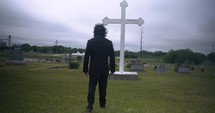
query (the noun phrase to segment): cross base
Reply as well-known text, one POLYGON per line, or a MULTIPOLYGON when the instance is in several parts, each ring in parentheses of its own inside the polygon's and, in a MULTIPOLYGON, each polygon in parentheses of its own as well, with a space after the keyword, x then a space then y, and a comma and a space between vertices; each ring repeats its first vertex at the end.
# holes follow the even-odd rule
POLYGON ((114 74, 108 76, 108 79, 113 80, 138 80, 138 73, 136 72, 122 72, 124 73, 119 72, 115 72, 114 74))

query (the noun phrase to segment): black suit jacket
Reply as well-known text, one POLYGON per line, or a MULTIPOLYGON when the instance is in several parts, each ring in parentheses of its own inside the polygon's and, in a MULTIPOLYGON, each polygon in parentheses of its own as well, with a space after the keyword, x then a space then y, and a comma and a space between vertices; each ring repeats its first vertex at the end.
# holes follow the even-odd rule
POLYGON ((113 45, 111 41, 101 36, 95 36, 95 37, 89 40, 88 40, 86 49, 85 54, 83 68, 83 72, 88 72, 88 66, 90 60, 89 73, 91 75, 108 75, 109 73, 109 69, 111 72, 115 72, 115 59, 113 45), (108 63, 108 59, 109 57, 109 61, 108 63))

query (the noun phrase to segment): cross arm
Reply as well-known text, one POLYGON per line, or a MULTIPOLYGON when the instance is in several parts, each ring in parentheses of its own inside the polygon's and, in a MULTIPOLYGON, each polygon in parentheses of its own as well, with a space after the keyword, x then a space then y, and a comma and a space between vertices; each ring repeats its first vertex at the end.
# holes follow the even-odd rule
MULTIPOLYGON (((107 17, 105 17, 102 21, 102 22, 104 25, 113 24, 121 24, 122 20, 120 19, 110 19, 107 17)), ((140 27, 144 22, 145 21, 141 18, 137 19, 127 19, 125 20, 125 24, 138 24, 140 27)))
POLYGON ((126 19, 126 22, 124 23, 129 24, 138 24, 140 27, 144 22, 145 21, 141 18, 137 19, 126 19))
POLYGON ((110 19, 107 17, 105 17, 102 21, 102 22, 104 25, 113 24, 121 24, 121 19, 110 19))

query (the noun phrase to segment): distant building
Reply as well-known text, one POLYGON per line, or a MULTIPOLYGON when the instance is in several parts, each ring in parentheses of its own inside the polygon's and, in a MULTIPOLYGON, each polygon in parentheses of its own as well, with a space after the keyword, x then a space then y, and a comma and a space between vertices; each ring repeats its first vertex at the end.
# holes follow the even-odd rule
POLYGON ((80 53, 78 50, 77 53, 72 53, 73 56, 84 56, 85 55, 84 51, 83 53, 80 53))
POLYGON ((0 47, 2 47, 7 46, 6 42, 2 40, 0 40, 0 47))

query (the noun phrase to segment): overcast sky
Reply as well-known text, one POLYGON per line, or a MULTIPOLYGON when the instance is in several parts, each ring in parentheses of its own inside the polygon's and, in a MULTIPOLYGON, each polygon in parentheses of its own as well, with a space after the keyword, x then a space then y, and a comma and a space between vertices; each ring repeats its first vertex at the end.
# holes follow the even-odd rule
MULTIPOLYGON (((6 38, 11 34, 13 43, 28 43, 32 45, 54 45, 56 40, 58 40, 59 44, 65 46, 75 48, 85 48, 86 41, 93 37, 93 28, 96 23, 101 23, 104 17, 120 19, 121 15, 121 9, 119 4, 123 0, 0 0, 0 39, 6 38)), ((152 51, 165 51, 189 48, 195 52, 199 52, 207 54, 212 51, 212 44, 215 39, 215 0, 127 0, 128 6, 126 9, 126 19, 138 19, 140 16, 145 22, 142 26, 134 25, 126 25, 125 42, 125 50, 140 51, 140 45, 141 29, 143 26, 143 50, 152 51)), ((113 41, 115 50, 119 50, 120 38, 120 25, 114 24, 110 24, 106 26, 108 30, 107 38, 113 41)))

